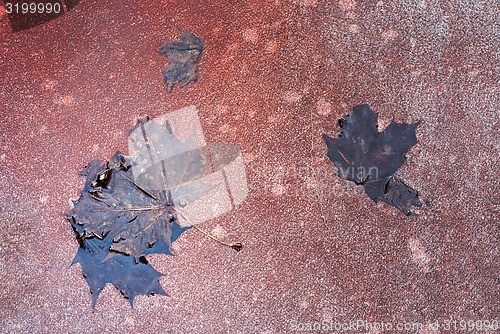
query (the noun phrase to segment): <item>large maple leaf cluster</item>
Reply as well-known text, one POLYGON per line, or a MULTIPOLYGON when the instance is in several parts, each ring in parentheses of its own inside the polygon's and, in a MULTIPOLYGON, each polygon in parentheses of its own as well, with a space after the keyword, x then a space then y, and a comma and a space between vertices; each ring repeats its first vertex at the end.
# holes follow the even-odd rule
POLYGON ((162 275, 149 264, 145 256, 152 253, 172 255, 171 246, 187 228, 194 227, 216 240, 237 250, 241 249, 241 244, 227 244, 211 236, 192 223, 180 210, 193 204, 219 186, 226 188, 220 181, 213 181, 217 172, 224 174, 222 169, 239 155, 239 150, 231 144, 212 144, 210 149, 206 146, 200 146, 200 140, 195 131, 181 142, 174 134, 167 119, 159 117, 159 122, 148 118, 139 120, 135 128, 131 130, 129 138, 129 156, 118 152, 104 165, 95 160, 89 163, 82 173, 86 178, 84 189, 67 216, 76 234, 80 246, 73 263, 80 263, 92 294, 94 308, 99 294, 107 283, 113 283, 132 304, 135 296, 142 294, 166 294, 157 280, 162 275), (207 176, 212 180, 209 185, 204 181, 207 176))
POLYGON ((154 195, 134 182, 129 163, 124 155, 116 153, 107 165, 102 165, 97 161, 92 161, 82 173, 87 177, 83 191, 70 214, 70 221, 77 235, 80 245, 73 263, 80 263, 91 291, 94 306, 101 291, 107 283, 111 283, 117 287, 132 304, 135 296, 139 294, 166 294, 157 280, 162 274, 153 269, 144 256, 150 253, 161 253, 173 255, 169 246, 188 228, 179 225, 172 211, 172 199, 163 191, 157 191, 154 195))

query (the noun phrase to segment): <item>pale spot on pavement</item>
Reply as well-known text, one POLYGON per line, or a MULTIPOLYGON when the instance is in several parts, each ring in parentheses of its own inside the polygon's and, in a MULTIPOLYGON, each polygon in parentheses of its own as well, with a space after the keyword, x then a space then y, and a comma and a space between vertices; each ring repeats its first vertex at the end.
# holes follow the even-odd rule
POLYGON ((329 115, 332 111, 332 105, 323 97, 322 97, 318 100, 317 107, 317 111, 319 115, 325 116, 329 115))
POLYGON ((289 91, 285 93, 283 97, 286 102, 291 103, 296 103, 300 101, 302 97, 302 94, 293 91, 289 91))
POLYGON ((249 29, 248 29, 243 32, 243 38, 245 41, 254 43, 258 42, 259 38, 259 35, 257 29, 253 28, 249 29))
POLYGON ((347 11, 347 10, 351 10, 355 8, 356 6, 356 1, 352 0, 339 0, 339 2, 338 4, 340 8, 347 11))

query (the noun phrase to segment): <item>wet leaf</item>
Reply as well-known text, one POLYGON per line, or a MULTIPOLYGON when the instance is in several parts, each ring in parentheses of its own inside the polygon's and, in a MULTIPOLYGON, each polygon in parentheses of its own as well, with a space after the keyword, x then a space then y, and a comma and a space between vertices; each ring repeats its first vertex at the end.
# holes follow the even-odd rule
POLYGON ((167 64, 162 71, 169 93, 176 82, 181 82, 180 87, 183 87, 189 83, 197 81, 197 74, 198 66, 203 50, 203 45, 200 38, 191 33, 181 30, 182 42, 168 42, 159 48, 158 52, 167 57, 167 64))
MULTIPOLYGON (((132 256, 137 260, 160 239, 166 246, 164 253, 172 255, 169 249, 172 242, 172 236, 180 235, 185 228, 181 227, 177 222, 173 208, 173 201, 172 192, 147 190, 133 179, 132 170, 122 163, 128 159, 122 154, 117 152, 106 166, 96 161, 92 161, 86 169, 87 181, 81 196, 75 205, 71 213, 73 226, 80 238, 100 238, 111 237, 112 242, 108 250, 132 256)), ((190 198, 195 198, 204 192, 200 191, 190 198)), ((210 190, 209 186, 205 190, 210 190)))
POLYGON ((158 280, 162 275, 151 266, 144 257, 141 257, 137 263, 132 256, 119 255, 107 260, 105 260, 109 253, 109 248, 112 243, 111 238, 98 239, 97 237, 81 239, 80 246, 72 263, 80 263, 84 273, 92 295, 92 305, 94 308, 99 295, 107 283, 113 284, 129 301, 132 306, 134 297, 141 294, 146 295, 155 294, 166 295, 158 280))
POLYGON ((377 130, 378 115, 372 111, 368 105, 360 105, 353 108, 353 112, 339 121, 341 132, 338 138, 332 138, 326 135, 322 135, 328 147, 328 157, 338 168, 338 176, 363 186, 367 195, 375 202, 381 200, 395 207, 407 215, 411 213, 411 206, 421 206, 417 192, 393 175, 403 165, 407 151, 417 143, 415 132, 420 123, 408 124, 399 124, 393 120, 382 133, 377 130))
POLYGON ((93 295, 93 306, 105 284, 109 282, 119 289, 131 303, 137 294, 165 294, 157 279, 161 275, 150 266, 145 256, 152 253, 172 254, 171 245, 183 232, 192 227, 213 239, 238 251, 242 244, 228 244, 210 235, 187 218, 186 212, 202 221, 230 210, 246 196, 246 179, 240 179, 244 168, 239 150, 236 146, 227 144, 205 144, 195 107, 188 107, 152 120, 147 117, 138 121, 136 126, 129 132, 129 156, 118 152, 107 162, 103 164, 95 160, 89 163, 82 173, 86 178, 84 189, 68 216, 70 222, 77 235, 80 247, 73 263, 80 263, 93 295), (171 120, 183 131, 172 131, 171 120), (211 205, 220 209, 212 211, 211 205))

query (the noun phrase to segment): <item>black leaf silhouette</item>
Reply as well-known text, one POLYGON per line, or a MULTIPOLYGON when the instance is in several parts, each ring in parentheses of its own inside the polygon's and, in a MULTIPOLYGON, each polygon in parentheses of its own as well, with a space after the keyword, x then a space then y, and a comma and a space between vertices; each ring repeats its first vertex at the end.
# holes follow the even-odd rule
POLYGON ((197 76, 198 64, 201 58, 203 47, 202 41, 198 37, 191 33, 181 30, 182 42, 168 42, 159 48, 158 52, 167 57, 167 64, 162 71, 169 93, 176 82, 181 82, 180 87, 183 87, 189 83, 197 81, 197 76))
POLYGON ((382 201, 394 206, 407 215, 411 213, 410 206, 421 206, 417 192, 398 179, 394 174, 403 165, 407 151, 417 143, 415 132, 420 123, 408 124, 399 124, 393 120, 383 132, 378 132, 377 127, 378 115, 372 111, 368 105, 359 105, 353 108, 353 112, 339 121, 341 132, 338 138, 332 138, 326 135, 322 135, 328 147, 328 157, 338 167, 338 176, 363 186, 367 195, 375 202, 382 201))

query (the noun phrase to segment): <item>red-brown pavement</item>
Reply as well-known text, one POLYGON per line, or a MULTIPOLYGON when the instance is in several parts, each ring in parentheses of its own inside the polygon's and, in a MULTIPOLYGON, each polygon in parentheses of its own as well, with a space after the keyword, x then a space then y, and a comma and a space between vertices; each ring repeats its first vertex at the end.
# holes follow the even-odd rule
POLYGON ((483 332, 476 325, 500 320, 499 264, 500 185, 499 140, 499 67, 500 5, 497 1, 406 0, 402 1, 308 0, 282 1, 84 1, 60 18, 26 31, 11 33, 3 6, 0 17, 0 331, 7 333, 124 332, 201 333, 274 333, 297 332, 316 322, 345 326, 342 332, 387 333, 387 328, 346 327, 348 321, 392 324, 394 333, 447 333, 445 325, 475 320, 473 332, 483 332), (245 161, 249 195, 235 210, 200 224, 224 240, 245 244, 241 253, 216 243, 192 228, 173 245, 178 256, 150 255, 147 260, 165 276, 159 280, 169 296, 138 296, 133 309, 114 287, 107 285, 92 312, 90 292, 79 264, 69 267, 78 247, 73 231, 63 216, 78 197, 85 180, 77 173, 92 159, 108 160, 117 150, 127 152, 127 132, 143 114, 154 117, 195 104, 207 141, 239 145, 245 161), (372 202, 360 187, 337 177, 320 135, 334 135, 336 121, 354 106, 367 103, 378 113, 380 131, 394 118, 399 122, 422 122, 417 131, 418 142, 397 174, 429 203, 408 218, 393 207, 372 202), (180 39, 179 27, 200 37, 205 45, 197 82, 167 93, 160 72, 167 60, 155 52, 165 41, 180 39), (397 324, 424 324, 423 328, 398 331, 397 324), (325 223, 316 196, 319 192, 325 223))

